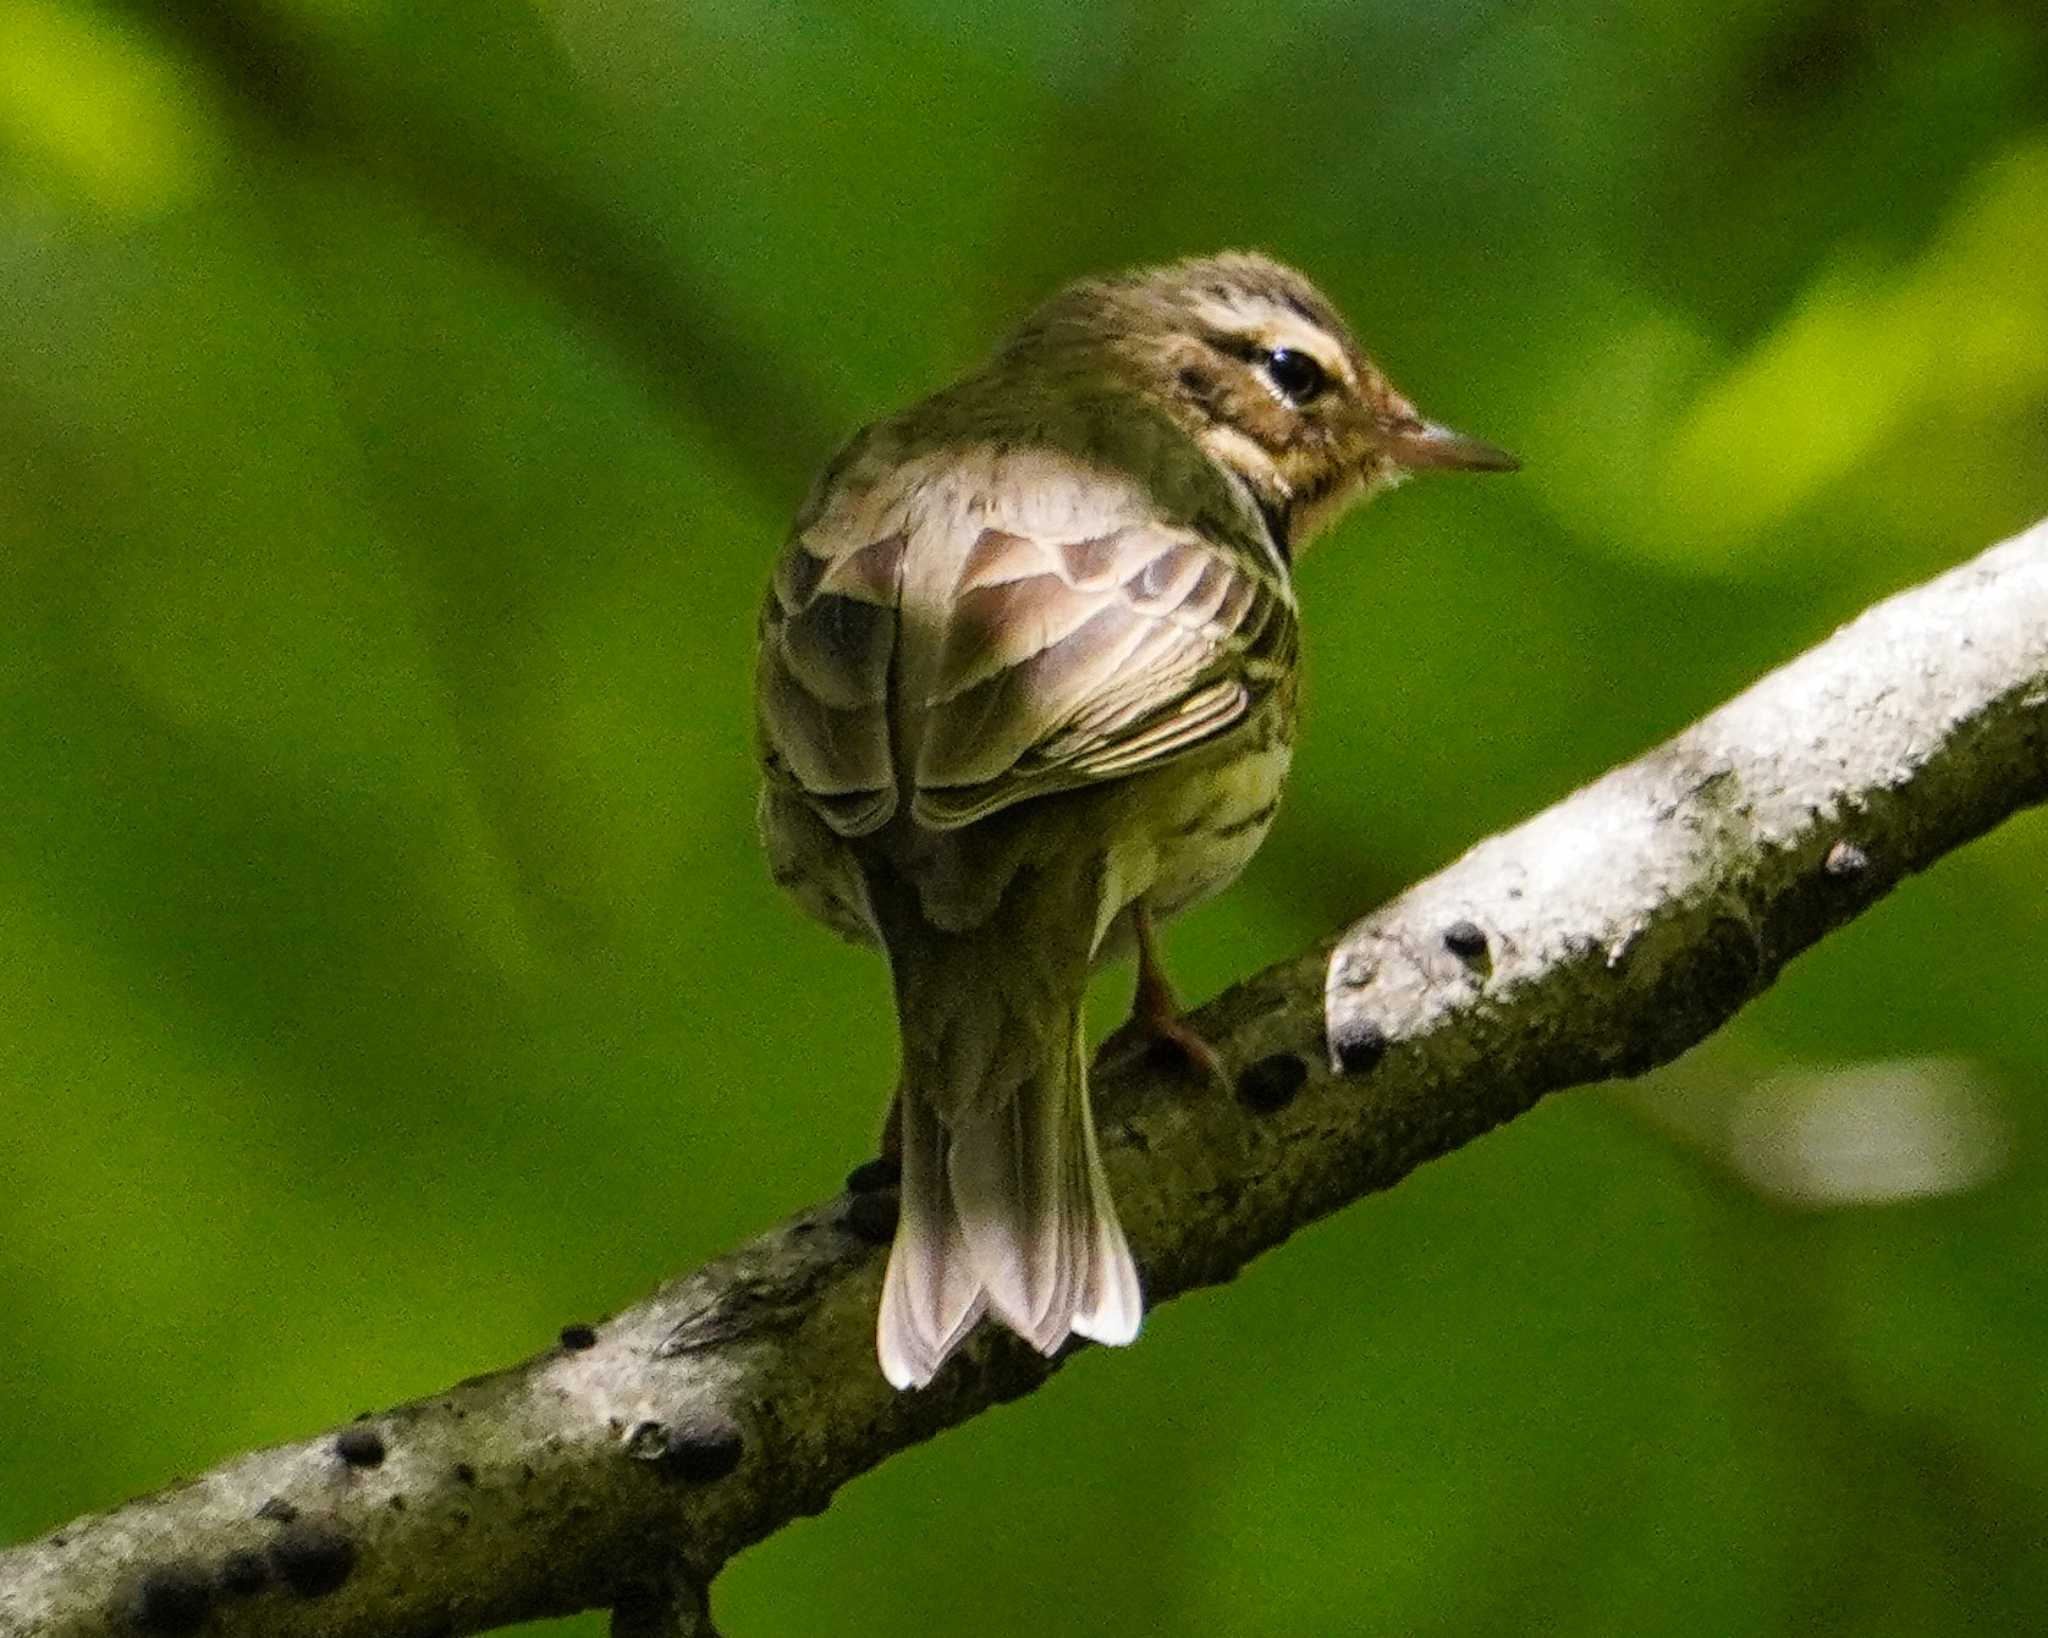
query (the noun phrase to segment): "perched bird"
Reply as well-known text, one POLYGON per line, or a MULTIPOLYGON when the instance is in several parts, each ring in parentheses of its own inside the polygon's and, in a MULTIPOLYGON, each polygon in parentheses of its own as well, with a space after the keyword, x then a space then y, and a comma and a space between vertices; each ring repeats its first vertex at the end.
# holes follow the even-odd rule
POLYGON ((1135 943, 1140 970, 1132 1025, 1213 1066, 1214 1056, 1181 1021, 1154 946, 1154 925, 1233 881, 1262 842, 1274 816, 1295 733, 1299 644, 1293 565, 1302 548, 1345 509, 1418 469, 1512 470, 1511 456, 1423 419, 1361 351, 1335 309, 1301 274, 1257 254, 1229 253, 1069 285, 1044 303, 975 374, 854 437, 817 480, 776 563, 761 620, 757 680, 762 832, 775 878, 815 918, 888 956, 901 1028, 901 1077, 885 1141, 901 1146, 901 1210, 878 1317, 878 1358, 896 1387, 924 1386, 985 1314, 1050 1354, 1072 1333, 1113 1344, 1133 1340, 1143 1311, 1139 1280, 1107 1187, 1089 1107, 1081 1010, 1091 968, 1135 943))

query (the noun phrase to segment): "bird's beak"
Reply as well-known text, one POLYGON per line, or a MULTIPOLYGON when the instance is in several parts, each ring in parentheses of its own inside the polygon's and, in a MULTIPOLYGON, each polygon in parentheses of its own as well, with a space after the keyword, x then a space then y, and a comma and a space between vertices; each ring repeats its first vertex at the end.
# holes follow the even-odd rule
POLYGON ((1417 419, 1400 421, 1389 429, 1383 449, 1399 467, 1411 471, 1439 469, 1490 472, 1517 471, 1522 463, 1515 456, 1492 445, 1437 424, 1417 419))

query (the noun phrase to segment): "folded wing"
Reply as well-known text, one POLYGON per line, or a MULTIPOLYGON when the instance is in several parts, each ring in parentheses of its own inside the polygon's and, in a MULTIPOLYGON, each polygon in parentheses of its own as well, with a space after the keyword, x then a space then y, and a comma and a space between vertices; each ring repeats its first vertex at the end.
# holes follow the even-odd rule
MULTIPOLYGON (((1115 506, 1102 532, 987 523, 952 540, 914 541, 901 529, 874 538, 825 522, 797 533, 782 552, 764 613, 757 689, 764 763, 770 775, 801 791, 837 833, 852 838, 882 827, 907 800, 920 825, 956 829, 1033 796, 1138 773, 1228 732, 1291 667, 1297 636, 1292 600, 1279 569, 1256 542, 1234 550, 1187 524, 1131 520, 1132 507, 1115 506), (943 573, 904 572, 911 552, 937 554, 943 573), (919 645, 915 664, 905 665, 904 644, 919 645)), ((1001 515, 993 504, 949 509, 954 517, 1001 515)))
POLYGON ((914 774, 916 817, 934 829, 962 826, 1020 800, 1086 783, 1127 776, 1172 758, 1230 729, 1287 669, 1295 643, 1294 614, 1283 589, 1258 561, 1211 543, 1187 526, 1145 522, 1073 541, 985 528, 965 554, 917 752, 914 774))

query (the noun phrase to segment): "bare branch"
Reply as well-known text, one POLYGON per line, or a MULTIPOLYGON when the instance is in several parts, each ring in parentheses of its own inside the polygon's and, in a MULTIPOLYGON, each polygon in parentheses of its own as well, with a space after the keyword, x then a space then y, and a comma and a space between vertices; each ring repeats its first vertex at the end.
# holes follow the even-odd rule
MULTIPOLYGON (((2048 793, 2048 522, 1939 579, 1880 606, 1683 734, 1462 859, 1339 936, 1232 989, 1199 1019, 1234 1071, 1233 1097, 1130 1065, 1106 1066, 1097 1091, 1113 1182, 1154 1301, 1219 1281, 1302 1226, 1524 1111, 1546 1093, 1664 1063, 1726 1021, 1794 956, 1915 872, 2048 793)), ((70 1638, 134 1631, 426 1638, 591 1607, 613 1607, 621 1634, 710 1632, 702 1591, 734 1552, 826 1504, 837 1487, 902 1448, 1042 1383, 1055 1368, 1006 1336, 982 1335, 925 1393, 893 1394, 874 1367, 871 1322, 895 1201, 879 1178, 857 1175, 856 1186, 532 1360, 316 1439, 242 1456, 207 1474, 0 1555, 0 1635, 70 1638)))

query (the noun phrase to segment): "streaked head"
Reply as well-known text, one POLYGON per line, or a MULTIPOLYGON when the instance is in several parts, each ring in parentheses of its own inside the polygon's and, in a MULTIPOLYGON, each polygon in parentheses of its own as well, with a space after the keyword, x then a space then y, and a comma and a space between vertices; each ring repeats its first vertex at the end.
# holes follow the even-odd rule
POLYGON ((1042 305, 1011 337, 1004 355, 1077 356, 1105 366, 1126 384, 1163 403, 1212 456, 1247 483, 1283 549, 1295 553, 1350 505, 1420 469, 1507 471, 1519 464, 1503 451, 1425 420, 1364 353, 1331 303, 1299 272, 1256 253, 1232 252, 1071 284, 1042 305))

